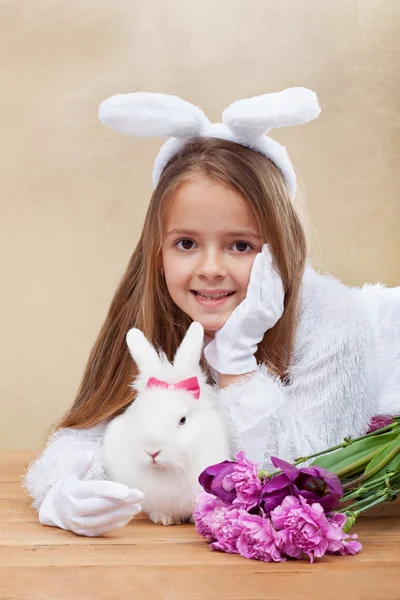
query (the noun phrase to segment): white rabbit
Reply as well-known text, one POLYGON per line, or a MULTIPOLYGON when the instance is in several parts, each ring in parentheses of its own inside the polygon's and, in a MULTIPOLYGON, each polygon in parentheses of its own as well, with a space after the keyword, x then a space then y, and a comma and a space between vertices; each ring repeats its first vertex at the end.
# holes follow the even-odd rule
POLYGON ((139 374, 131 386, 139 392, 136 398, 124 413, 112 419, 106 428, 103 449, 103 463, 109 479, 143 491, 144 496, 141 506, 152 521, 158 524, 169 525, 192 521, 194 498, 203 490, 198 481, 199 474, 208 466, 230 458, 228 439, 223 418, 218 409, 218 393, 208 384, 199 363, 202 350, 204 331, 200 323, 194 322, 190 325, 171 365, 162 351, 159 355, 140 330, 132 328, 127 335, 127 343, 131 354, 138 366, 139 374), (194 383, 195 391, 189 391, 190 383, 194 383), (175 390, 171 384, 179 384, 175 390))

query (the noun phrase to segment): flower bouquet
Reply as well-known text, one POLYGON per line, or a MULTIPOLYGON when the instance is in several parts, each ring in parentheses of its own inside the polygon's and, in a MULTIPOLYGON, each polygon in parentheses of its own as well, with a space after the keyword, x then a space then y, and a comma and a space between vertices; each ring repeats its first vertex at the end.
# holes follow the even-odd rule
POLYGON ((196 530, 209 541, 210 548, 267 562, 306 557, 311 561, 326 554, 356 554, 362 547, 355 534, 349 534, 359 515, 373 506, 394 500, 400 491, 400 417, 395 417, 387 425, 356 439, 347 438, 339 445, 309 456, 297 458, 292 464, 277 457, 271 457, 271 462, 277 470, 272 472, 258 469, 258 464, 248 460, 243 452, 237 453, 235 461, 227 461, 207 467, 200 475, 199 481, 205 491, 199 494, 195 501, 194 516, 196 530), (309 466, 300 468, 296 465, 315 459, 309 466))

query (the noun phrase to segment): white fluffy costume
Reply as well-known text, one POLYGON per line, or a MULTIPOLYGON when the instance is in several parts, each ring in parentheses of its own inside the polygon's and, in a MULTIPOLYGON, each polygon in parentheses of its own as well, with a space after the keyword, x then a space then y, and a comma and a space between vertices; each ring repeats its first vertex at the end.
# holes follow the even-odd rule
MULTIPOLYGON (((290 383, 285 385, 263 365, 250 380, 219 390, 220 401, 228 422, 232 451, 243 449, 249 457, 270 468, 269 456, 275 455, 288 460, 324 449, 339 442, 346 436, 356 437, 367 432, 372 416, 400 414, 400 288, 385 288, 381 284, 365 286, 361 288, 349 288, 333 277, 319 274, 308 264, 303 280, 302 309, 290 372, 290 383)), ((53 434, 43 452, 29 467, 24 477, 24 485, 33 499, 33 505, 37 510, 51 485, 64 476, 72 463, 87 449, 93 449, 96 457, 90 473, 91 478, 105 479, 100 457, 105 424, 101 424, 89 429, 63 429, 53 434)))
MULTIPOLYGON (((288 460, 318 451, 340 442, 346 436, 356 437, 367 432, 372 417, 400 414, 400 287, 388 289, 381 284, 350 288, 331 276, 318 274, 308 263, 303 279, 300 318, 288 380, 285 384, 262 364, 252 378, 217 391, 228 425, 232 453, 242 448, 249 458, 260 462, 263 467, 270 468, 269 456, 275 455, 288 460)), ((285 148, 265 135, 270 128, 305 123, 317 117, 320 110, 315 94, 304 88, 294 88, 275 94, 270 94, 236 102, 223 112, 223 123, 211 124, 200 109, 174 96, 142 93, 113 96, 100 105, 99 117, 107 125, 125 134, 169 137, 156 158, 153 173, 153 182, 156 186, 162 170, 168 161, 189 138, 200 135, 227 139, 249 147, 269 157, 281 170, 293 197, 296 189, 296 177, 285 148)), ((105 423, 88 429, 62 429, 51 436, 44 451, 30 465, 24 476, 23 484, 33 499, 32 504, 37 511, 47 492, 54 483, 65 476, 70 466, 87 448, 94 451, 95 459, 88 477, 95 479, 105 479, 101 456, 105 423)))

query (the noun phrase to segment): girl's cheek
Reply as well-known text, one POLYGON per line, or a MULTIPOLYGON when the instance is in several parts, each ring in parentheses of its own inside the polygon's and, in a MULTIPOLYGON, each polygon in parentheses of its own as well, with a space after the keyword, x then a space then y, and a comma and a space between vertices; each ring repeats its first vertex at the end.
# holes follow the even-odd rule
POLYGON ((193 269, 189 261, 176 254, 170 255, 166 253, 164 257, 164 269, 166 276, 167 280, 167 284, 180 287, 185 282, 187 278, 192 276, 193 269))
POLYGON ((171 270, 181 263, 180 256, 178 252, 177 253, 175 249, 171 249, 166 251, 163 253, 163 259, 164 269, 167 270, 171 270))
POLYGON ((236 278, 238 285, 246 291, 250 280, 251 272, 252 268, 255 258, 254 256, 250 256, 248 260, 244 261, 240 265, 236 265, 236 278))

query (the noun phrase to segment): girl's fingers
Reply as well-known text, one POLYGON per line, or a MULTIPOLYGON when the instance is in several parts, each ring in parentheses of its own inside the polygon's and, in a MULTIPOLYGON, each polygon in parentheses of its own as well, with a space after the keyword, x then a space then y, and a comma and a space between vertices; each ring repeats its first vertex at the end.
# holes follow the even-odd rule
POLYGON ((143 509, 141 507, 138 503, 131 506, 93 515, 90 514, 84 515, 77 520, 77 526, 85 530, 97 530, 108 527, 111 528, 115 527, 115 524, 123 521, 128 522, 143 509))
POLYGON ((126 485, 106 480, 86 480, 84 481, 77 481, 74 492, 77 499, 102 498, 109 498, 119 500, 124 500, 128 498, 131 491, 129 487, 126 485))
POLYGON ((262 252, 263 265, 263 269, 261 277, 260 296, 261 305, 266 307, 270 304, 273 292, 273 269, 270 260, 262 252))
POLYGON ((277 307, 279 311, 283 311, 283 302, 284 296, 283 283, 277 267, 275 267, 272 256, 268 248, 265 250, 266 244, 263 248, 264 266, 262 278, 261 300, 262 304, 266 308, 270 308, 271 304, 277 307))
POLYGON ((263 270, 263 266, 264 258, 262 253, 258 253, 255 258, 251 271, 249 284, 247 290, 246 297, 250 302, 257 301, 260 297, 261 282, 263 270))
POLYGON ((109 524, 94 530, 93 536, 101 536, 116 530, 117 529, 125 527, 132 519, 134 517, 127 519, 113 523, 109 524))
POLYGON ((95 515, 97 514, 111 511, 119 507, 132 506, 138 503, 143 498, 143 494, 133 489, 133 494, 130 494, 127 499, 122 500, 111 498, 94 498, 80 499, 76 505, 77 509, 81 514, 88 515, 95 515))
POLYGON ((263 255, 271 266, 272 270, 275 271, 276 274, 280 276, 279 268, 278 267, 275 260, 274 256, 273 256, 268 244, 264 244, 262 250, 263 255))
POLYGON ((279 302, 280 306, 283 311, 285 293, 284 292, 284 288, 282 280, 280 275, 274 270, 273 269, 272 275, 274 291, 274 297, 276 302, 279 302))
POLYGON ((273 258, 269 245, 266 243, 265 243, 262 248, 262 253, 269 263, 272 265, 273 259, 273 258))

